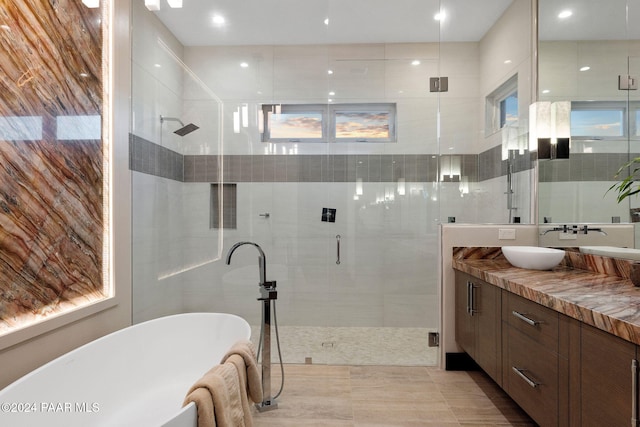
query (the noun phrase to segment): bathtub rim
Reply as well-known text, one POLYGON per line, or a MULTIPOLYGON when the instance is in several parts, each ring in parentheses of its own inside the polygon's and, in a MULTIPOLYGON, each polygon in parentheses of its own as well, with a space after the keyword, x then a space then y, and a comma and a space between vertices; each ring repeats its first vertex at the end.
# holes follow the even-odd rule
POLYGON ((70 357, 95 343, 103 341, 108 339, 127 330, 145 325, 166 321, 178 317, 195 317, 204 315, 207 317, 217 317, 230 316, 242 320, 247 331, 247 337, 251 337, 251 328, 248 322, 243 318, 237 315, 231 313, 213 312, 190 312, 188 313, 181 313, 164 316, 159 317, 134 324, 128 326, 109 333, 73 349, 49 361, 12 382, 0 390, 0 398, 5 394, 11 391, 12 388, 16 387, 22 383, 27 381, 32 377, 56 363, 61 359, 66 357, 70 357))

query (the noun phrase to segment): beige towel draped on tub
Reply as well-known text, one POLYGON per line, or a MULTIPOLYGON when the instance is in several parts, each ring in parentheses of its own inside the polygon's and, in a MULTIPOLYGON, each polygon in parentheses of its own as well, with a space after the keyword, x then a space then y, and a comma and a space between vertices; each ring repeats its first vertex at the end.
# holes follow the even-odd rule
POLYGON ((193 402, 197 405, 198 421, 198 427, 252 427, 252 421, 251 408, 249 402, 249 398, 256 403, 262 401, 262 386, 254 348, 251 342, 243 340, 235 344, 223 358, 220 365, 215 366, 201 377, 190 389, 184 401, 184 405, 193 402))

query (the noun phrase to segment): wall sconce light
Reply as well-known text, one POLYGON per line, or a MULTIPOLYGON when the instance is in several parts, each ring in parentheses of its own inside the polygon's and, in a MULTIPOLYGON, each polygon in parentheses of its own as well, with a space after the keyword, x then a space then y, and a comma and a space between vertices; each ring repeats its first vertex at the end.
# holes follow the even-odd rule
POLYGON ((406 194, 406 185, 405 178, 399 178, 397 182, 397 189, 398 195, 403 196, 406 194))
POLYGON ((552 104, 551 112, 552 126, 552 142, 555 146, 555 158, 552 154, 552 158, 565 159, 569 159, 570 147, 570 141, 571 131, 570 129, 571 101, 560 101, 552 104))
POLYGON ((441 159, 441 165, 440 163, 441 171, 440 178, 441 182, 460 182, 461 170, 461 157, 459 156, 449 155, 451 156, 442 156, 441 159), (448 162, 445 162, 444 157, 448 157, 448 162))
POLYGON ((518 127, 513 125, 506 125, 501 129, 502 145, 502 160, 507 160, 509 156, 509 150, 517 150, 521 156, 524 154, 524 150, 526 149, 528 144, 525 136, 520 134, 518 127))
POLYGON ((463 198, 465 194, 469 194, 469 180, 468 176, 462 176, 460 181, 459 188, 460 194, 463 198))
POLYGON ((569 158, 570 148, 570 121, 571 103, 568 101, 560 101, 555 103, 547 102, 538 102, 530 105, 529 128, 529 150, 538 152, 538 159, 565 159, 569 158))

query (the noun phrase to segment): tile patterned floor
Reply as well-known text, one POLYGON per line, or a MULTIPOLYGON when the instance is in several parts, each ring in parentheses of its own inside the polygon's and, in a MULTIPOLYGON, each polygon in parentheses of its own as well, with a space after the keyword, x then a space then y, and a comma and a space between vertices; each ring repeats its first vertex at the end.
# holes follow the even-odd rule
MULTIPOLYGON (((391 327, 325 327, 303 326, 280 326, 279 331, 282 353, 284 363, 303 364, 310 357, 314 364, 329 365, 362 365, 433 366, 437 364, 439 348, 428 346, 428 334, 432 329, 425 328, 391 327)), ((260 335, 259 326, 252 326, 252 338, 257 347, 260 335)), ((278 360, 275 338, 275 331, 272 331, 272 361, 278 360)))
MULTIPOLYGON (((434 367, 346 366, 324 365, 287 365, 285 367, 285 385, 275 410, 254 414, 254 427, 288 426, 349 427, 382 426, 439 426, 532 426, 536 425, 497 385, 482 372, 460 372, 444 371, 434 367)), ((280 369, 275 365, 272 374, 274 395, 280 387, 280 369)))

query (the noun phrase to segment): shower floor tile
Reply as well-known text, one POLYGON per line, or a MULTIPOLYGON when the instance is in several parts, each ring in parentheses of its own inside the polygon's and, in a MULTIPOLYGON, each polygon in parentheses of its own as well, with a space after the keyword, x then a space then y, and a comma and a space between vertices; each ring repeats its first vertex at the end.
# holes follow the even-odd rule
MULTIPOLYGON (((261 413, 254 410, 254 427, 287 426, 337 426, 341 427, 390 426, 406 427, 415 426, 533 426, 537 425, 483 372, 451 372, 432 367, 365 366, 310 365, 285 364, 285 387, 278 401, 278 409, 261 413)), ((281 372, 277 364, 272 371, 272 390, 274 394, 279 390, 281 382, 281 372)))
MULTIPOLYGON (((375 327, 325 327, 303 326, 280 326, 278 329, 280 337, 280 345, 284 363, 301 364, 306 363, 340 365, 384 365, 407 366, 433 366, 437 364, 438 348, 428 346, 428 333, 433 330, 426 328, 375 327)), ((271 338, 272 342, 272 362, 278 360, 275 332, 272 328, 271 338)), ((252 339, 256 345, 260 335, 260 327, 252 326, 252 339)))

